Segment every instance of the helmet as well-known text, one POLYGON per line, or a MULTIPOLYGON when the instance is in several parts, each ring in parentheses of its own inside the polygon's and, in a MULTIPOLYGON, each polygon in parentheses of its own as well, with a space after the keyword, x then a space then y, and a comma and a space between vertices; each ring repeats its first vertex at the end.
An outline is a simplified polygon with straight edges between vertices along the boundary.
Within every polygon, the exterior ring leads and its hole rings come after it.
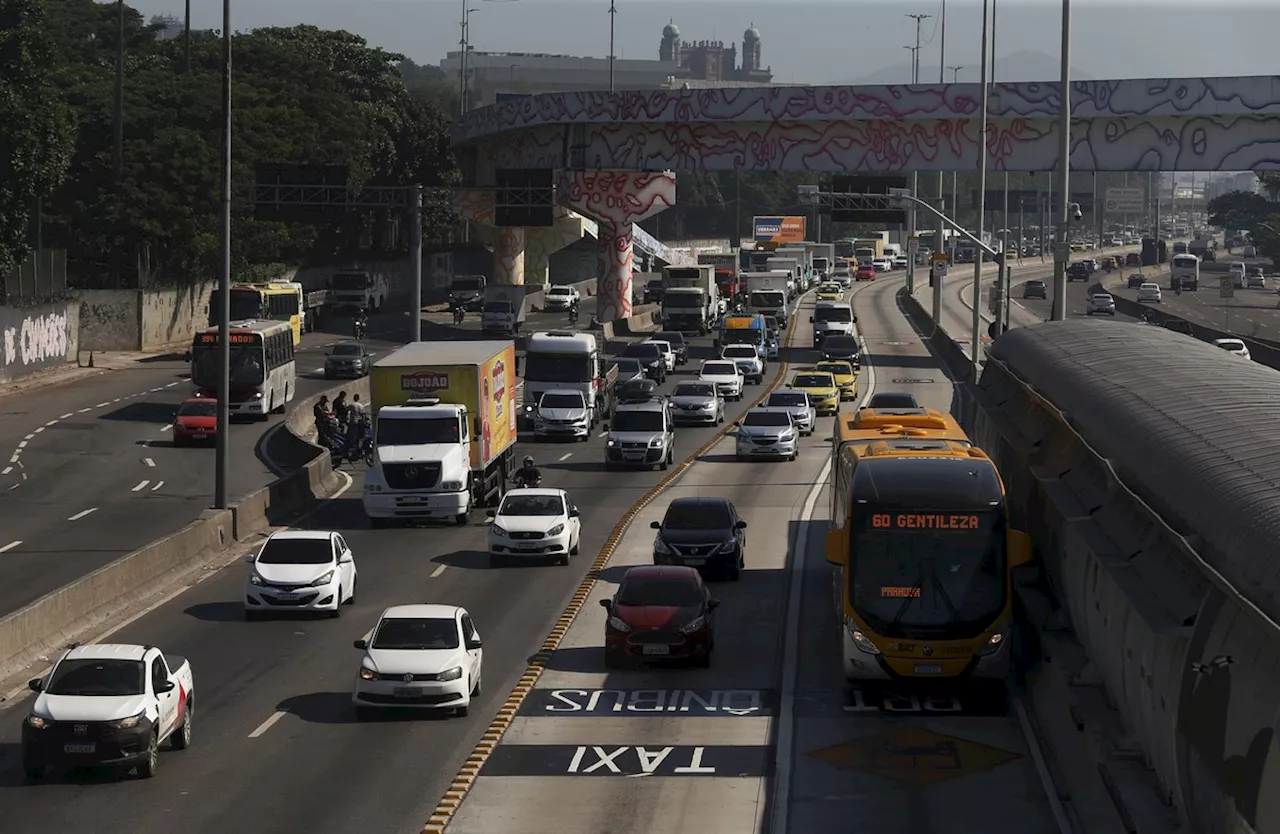
POLYGON ((523 459, 523 465, 526 467, 532 467, 534 464, 534 460, 532 456, 526 455, 523 459))

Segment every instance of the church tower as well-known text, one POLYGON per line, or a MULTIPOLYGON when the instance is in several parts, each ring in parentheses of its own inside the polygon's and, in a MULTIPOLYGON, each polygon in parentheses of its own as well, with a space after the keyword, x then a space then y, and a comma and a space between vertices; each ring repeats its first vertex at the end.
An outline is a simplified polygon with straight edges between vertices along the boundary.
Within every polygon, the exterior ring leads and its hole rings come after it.
POLYGON ((760 34, 753 24, 745 32, 743 38, 743 47, 742 68, 744 75, 759 71, 763 68, 761 60, 762 56, 760 34))
POLYGON ((664 27, 659 56, 660 61, 679 63, 681 59, 681 50, 680 31, 671 19, 668 25, 664 27))

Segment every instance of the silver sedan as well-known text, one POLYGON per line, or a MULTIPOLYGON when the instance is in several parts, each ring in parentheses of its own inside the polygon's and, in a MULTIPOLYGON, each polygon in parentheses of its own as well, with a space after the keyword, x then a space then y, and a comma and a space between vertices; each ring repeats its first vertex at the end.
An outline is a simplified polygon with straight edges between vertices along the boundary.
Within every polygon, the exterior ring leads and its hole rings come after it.
POLYGON ((774 391, 764 404, 766 408, 786 410, 790 413, 796 429, 804 436, 810 435, 814 432, 816 424, 816 412, 812 406, 806 392, 798 390, 782 388, 774 391))
POLYGON ((669 398, 672 406, 672 417, 677 424, 694 424, 717 425, 724 421, 725 400, 718 393, 714 384, 709 382, 687 381, 678 384, 669 398))

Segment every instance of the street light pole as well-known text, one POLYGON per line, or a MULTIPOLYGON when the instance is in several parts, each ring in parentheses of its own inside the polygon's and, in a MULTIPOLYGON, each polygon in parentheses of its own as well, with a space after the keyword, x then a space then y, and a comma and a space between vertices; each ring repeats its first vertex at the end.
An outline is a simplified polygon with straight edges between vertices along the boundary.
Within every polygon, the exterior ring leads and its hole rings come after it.
MULTIPOLYGON (((953 169, 952 185, 951 192, 952 196, 951 205, 951 219, 958 222, 958 173, 953 169)), ((959 71, 965 68, 964 66, 952 66, 946 68, 953 71, 953 84, 958 82, 958 75, 959 71)), ((952 239, 952 244, 949 248, 952 254, 952 260, 954 260, 955 240, 954 235, 952 239)))
POLYGON ((1066 317, 1067 276, 1066 271, 1069 250, 1070 174, 1071 128, 1070 79, 1070 0, 1062 0, 1060 120, 1060 157, 1059 161, 1060 195, 1059 243, 1054 260, 1054 280, 1052 314, 1052 321, 1064 321, 1066 317))
MULTIPOLYGON (((1009 195, 1010 175, 1006 164, 1003 179, 1003 186, 1001 224, 1001 251, 1003 258, 1003 263, 999 265, 998 283, 1002 290, 1000 310, 996 312, 1000 321, 996 332, 1001 333, 1009 329, 1011 314, 1011 267, 1008 256, 1009 226, 1009 195)), ((993 89, 996 81, 996 68, 997 54, 996 50, 997 36, 997 18, 998 0, 992 0, 991 43, 991 72, 990 81, 993 89)), ((1017 245, 1021 245, 1020 237, 1017 245)))
POLYGON ((125 16, 124 0, 117 0, 117 39, 115 61, 114 141, 113 146, 113 169, 117 185, 121 184, 123 179, 123 136, 124 102, 125 16))
POLYGON ((185 73, 191 73, 191 0, 186 0, 185 5, 184 40, 184 57, 185 73))
POLYGON ((222 43, 223 48, 222 103, 223 134, 221 184, 221 252, 218 293, 218 332, 219 340, 217 406, 214 507, 220 510, 229 508, 228 491, 229 394, 231 253, 232 183, 232 67, 231 0, 223 0, 222 43))
MULTIPOLYGON (((989 87, 987 82, 988 72, 988 28, 989 0, 983 0, 981 47, 980 102, 981 117, 979 139, 979 200, 976 237, 980 241, 984 241, 985 190, 986 185, 987 145, 986 137, 988 122, 989 87)), ((973 381, 977 381, 979 375, 982 345, 980 341, 981 327, 981 283, 984 260, 982 251, 978 249, 975 253, 972 306, 971 358, 973 365, 973 381)))
MULTIPOLYGON (((946 0, 942 0, 940 12, 941 37, 940 44, 939 85, 945 84, 946 34, 946 0)), ((933 279, 932 307, 935 326, 940 325, 942 304, 941 279, 933 279)), ((934 254, 943 252, 945 245, 945 234, 944 223, 940 217, 936 228, 934 254)), ((938 208, 944 213, 946 206, 944 192, 944 172, 940 170, 937 177, 938 208)), ((932 263, 930 263, 930 275, 933 276, 932 263)))
POLYGON ((609 14, 610 18, 610 38, 609 61, 609 89, 610 93, 615 92, 615 28, 616 8, 614 0, 610 0, 609 14))
MULTIPOLYGON (((906 284, 908 293, 914 295, 916 274, 915 262, 918 249, 916 211, 913 203, 907 214, 908 226, 907 267, 906 284)), ((903 47, 910 50, 912 58, 911 69, 912 67, 911 84, 919 84, 920 21, 931 16, 909 14, 908 17, 916 20, 916 45, 903 47)), ((913 197, 919 197, 919 172, 913 171, 911 179, 911 193, 913 197)))

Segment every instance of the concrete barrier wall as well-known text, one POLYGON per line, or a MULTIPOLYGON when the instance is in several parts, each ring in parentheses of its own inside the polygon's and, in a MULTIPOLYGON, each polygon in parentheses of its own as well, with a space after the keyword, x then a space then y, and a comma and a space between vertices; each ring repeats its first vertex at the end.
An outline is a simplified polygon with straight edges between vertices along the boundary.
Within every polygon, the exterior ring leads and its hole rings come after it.
POLYGON ((207 281, 195 286, 139 290, 84 290, 79 292, 79 340, 81 350, 110 351, 155 351, 189 346, 196 330, 205 327, 208 320, 208 307, 214 284, 207 281))
POLYGON ((76 359, 79 339, 79 307, 73 301, 26 307, 0 307, 0 383, 15 381, 34 374, 61 366, 76 359))
POLYGON ((1121 314, 1140 319, 1146 314, 1155 324, 1162 325, 1171 320, 1178 320, 1188 324, 1195 338, 1209 342, 1221 338, 1240 338, 1247 344, 1253 360, 1271 368, 1280 369, 1280 345, 1272 341, 1216 329, 1204 326, 1165 312, 1156 305, 1145 305, 1114 294, 1117 312, 1121 314))

